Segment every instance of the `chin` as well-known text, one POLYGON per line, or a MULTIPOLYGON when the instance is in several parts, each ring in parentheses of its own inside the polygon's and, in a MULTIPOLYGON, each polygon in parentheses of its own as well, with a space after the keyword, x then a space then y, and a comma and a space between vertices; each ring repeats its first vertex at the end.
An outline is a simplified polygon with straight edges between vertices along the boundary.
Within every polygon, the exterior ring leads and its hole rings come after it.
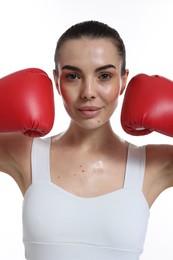
POLYGON ((79 127, 86 130, 96 130, 104 126, 110 122, 108 121, 104 122, 98 119, 99 120, 97 120, 94 122, 89 122, 89 119, 87 122, 83 123, 80 122, 76 123, 78 126, 79 127))

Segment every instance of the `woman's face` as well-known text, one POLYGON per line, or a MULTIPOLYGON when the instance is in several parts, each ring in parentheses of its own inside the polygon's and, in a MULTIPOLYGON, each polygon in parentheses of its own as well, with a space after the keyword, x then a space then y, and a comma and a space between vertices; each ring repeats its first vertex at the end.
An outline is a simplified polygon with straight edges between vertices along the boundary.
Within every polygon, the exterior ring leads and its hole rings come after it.
POLYGON ((59 93, 62 97, 66 111, 71 118, 73 123, 75 123, 83 128, 92 129, 100 126, 108 122, 117 105, 119 95, 122 94, 126 84, 128 74, 128 70, 124 76, 121 75, 121 58, 114 44, 109 39, 92 39, 82 38, 84 39, 69 40, 64 43, 59 52, 59 59, 57 64, 58 70, 58 77, 54 71, 55 82, 59 93))

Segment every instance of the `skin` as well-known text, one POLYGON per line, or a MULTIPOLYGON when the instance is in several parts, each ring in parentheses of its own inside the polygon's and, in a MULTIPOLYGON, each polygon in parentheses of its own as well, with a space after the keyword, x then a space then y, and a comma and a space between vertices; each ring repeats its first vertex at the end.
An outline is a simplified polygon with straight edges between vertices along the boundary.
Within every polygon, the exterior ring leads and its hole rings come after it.
MULTIPOLYGON (((57 63, 59 74, 53 71, 55 83, 58 91, 62 98, 65 108, 71 119, 70 124, 67 131, 52 138, 50 158, 51 181, 62 188, 71 193, 81 197, 93 197, 108 193, 122 188, 124 182, 127 154, 128 143, 115 134, 110 123, 110 118, 117 106, 119 97, 125 89, 128 76, 128 71, 127 69, 125 75, 121 75, 121 58, 112 42, 107 39, 82 39, 78 40, 68 40, 61 48, 59 58, 57 63)), ((31 184, 32 180, 31 173, 31 149, 33 139, 20 134, 0 134, 0 170, 10 175, 17 183, 23 195, 31 184)), ((144 195, 150 207, 161 192, 167 188, 173 186, 173 149, 171 145, 147 145, 147 158, 143 188, 144 195)))

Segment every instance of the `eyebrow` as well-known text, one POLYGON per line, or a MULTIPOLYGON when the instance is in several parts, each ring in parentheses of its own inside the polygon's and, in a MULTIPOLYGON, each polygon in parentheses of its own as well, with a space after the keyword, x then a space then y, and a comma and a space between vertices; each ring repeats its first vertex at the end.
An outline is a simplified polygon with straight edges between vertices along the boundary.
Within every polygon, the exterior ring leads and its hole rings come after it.
MULTIPOLYGON (((102 66, 95 69, 95 72, 97 72, 111 68, 117 69, 114 65, 110 64, 108 64, 103 66, 102 66)), ((62 67, 62 70, 71 70, 80 72, 83 71, 79 68, 74 66, 68 65, 66 65, 62 67)))

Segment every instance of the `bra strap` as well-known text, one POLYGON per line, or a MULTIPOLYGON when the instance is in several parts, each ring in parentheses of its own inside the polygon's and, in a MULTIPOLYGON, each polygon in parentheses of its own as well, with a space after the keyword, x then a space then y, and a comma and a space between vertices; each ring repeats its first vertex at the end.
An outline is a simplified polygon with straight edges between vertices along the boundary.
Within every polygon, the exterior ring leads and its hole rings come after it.
POLYGON ((32 182, 45 181, 50 181, 50 151, 51 137, 43 139, 40 138, 36 138, 33 140, 31 156, 32 164, 32 182))
POLYGON ((132 144, 129 144, 127 161, 124 188, 130 188, 135 189, 142 190, 144 175, 145 171, 146 155, 146 151, 145 146, 139 146, 139 147, 132 144))

